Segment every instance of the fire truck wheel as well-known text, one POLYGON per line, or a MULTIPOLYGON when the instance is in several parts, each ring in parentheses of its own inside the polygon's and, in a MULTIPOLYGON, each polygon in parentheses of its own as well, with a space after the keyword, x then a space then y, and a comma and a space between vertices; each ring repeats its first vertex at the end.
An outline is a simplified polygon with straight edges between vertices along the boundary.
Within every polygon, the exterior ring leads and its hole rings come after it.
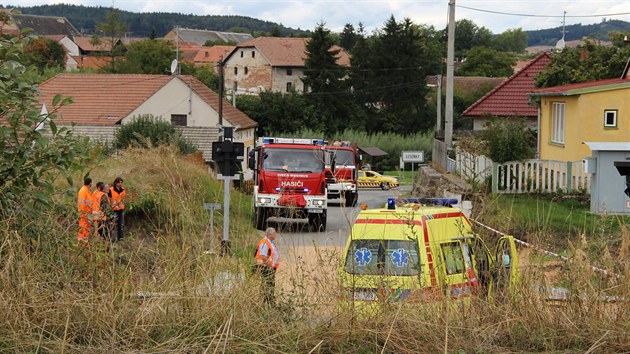
POLYGON ((353 207, 357 205, 358 196, 357 193, 345 193, 344 197, 345 199, 345 206, 348 207, 353 207))
POLYGON ((382 182, 380 186, 382 190, 389 190, 390 188, 390 186, 388 182, 382 182))
POLYGON ((253 212, 254 218, 254 225, 256 229, 260 230, 264 230, 266 225, 267 213, 266 209, 264 208, 254 208, 254 214, 253 212))
POLYGON ((327 218, 327 211, 325 210, 324 209, 323 213, 313 213, 308 215, 309 225, 310 229, 315 232, 319 231, 323 231, 322 232, 326 230, 327 218))

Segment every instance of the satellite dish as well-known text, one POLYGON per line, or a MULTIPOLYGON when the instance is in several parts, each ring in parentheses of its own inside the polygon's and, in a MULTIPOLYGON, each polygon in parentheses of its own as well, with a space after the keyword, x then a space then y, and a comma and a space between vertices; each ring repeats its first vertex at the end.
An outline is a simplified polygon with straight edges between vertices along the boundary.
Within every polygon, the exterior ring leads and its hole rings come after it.
POLYGON ((564 39, 561 39, 556 43, 555 48, 558 51, 562 51, 564 49, 566 44, 564 39))
POLYGON ((176 74, 177 72, 178 63, 177 59, 174 59, 171 64, 170 71, 172 74, 176 74))

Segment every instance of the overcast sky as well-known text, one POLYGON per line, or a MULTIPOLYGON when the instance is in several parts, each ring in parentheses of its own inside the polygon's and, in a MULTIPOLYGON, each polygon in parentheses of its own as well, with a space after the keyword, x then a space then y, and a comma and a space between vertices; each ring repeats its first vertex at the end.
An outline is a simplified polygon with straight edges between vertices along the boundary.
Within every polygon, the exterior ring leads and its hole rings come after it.
MULTIPOLYGON (((356 27, 360 21, 368 31, 381 28, 387 19, 393 14, 399 21, 409 16, 415 23, 432 25, 439 29, 447 26, 448 0, 393 0, 387 1, 365 0, 227 0, 220 1, 204 0, 14 0, 0 0, 5 5, 11 4, 25 6, 64 3, 88 6, 113 6, 122 10, 137 12, 176 12, 199 15, 241 15, 274 22, 288 27, 312 30, 320 22, 333 31, 340 32, 346 23, 352 23, 356 27)), ((543 29, 561 26, 563 11, 567 12, 566 25, 600 23, 603 17, 622 20, 630 22, 630 1, 615 0, 457 0, 455 19, 471 19, 478 25, 486 27, 496 34, 511 28, 521 28, 525 30, 543 29), (496 12, 509 13, 518 15, 501 14, 496 12)))

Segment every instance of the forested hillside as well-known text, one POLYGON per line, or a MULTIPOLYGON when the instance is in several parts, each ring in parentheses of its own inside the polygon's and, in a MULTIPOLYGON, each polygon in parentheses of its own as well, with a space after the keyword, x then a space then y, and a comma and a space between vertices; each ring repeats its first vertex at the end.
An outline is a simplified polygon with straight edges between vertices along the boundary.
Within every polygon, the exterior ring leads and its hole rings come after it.
MULTIPOLYGON (((566 41, 582 39, 584 37, 589 37, 604 40, 608 40, 608 32, 613 31, 617 31, 626 32, 630 27, 630 23, 625 21, 615 20, 610 20, 595 24, 585 25, 579 24, 569 25, 565 26, 565 39, 566 41)), ((528 36, 528 46, 543 45, 555 45, 558 40, 562 37, 562 26, 554 28, 531 31, 525 31, 528 36)))
MULTIPOLYGON (((270 35, 303 37, 308 35, 304 30, 288 28, 275 23, 242 16, 199 15, 175 13, 136 13, 120 10, 122 18, 126 23, 129 36, 142 37, 148 37, 154 29, 156 34, 160 38, 177 26, 189 28, 250 33, 254 35, 270 35)), ((16 8, 24 14, 55 16, 64 16, 80 31, 86 34, 94 34, 96 24, 104 21, 106 13, 112 9, 108 7, 92 7, 64 4, 48 5, 25 7, 17 6, 16 8)), ((5 7, 10 8, 15 6, 8 5, 5 7)))

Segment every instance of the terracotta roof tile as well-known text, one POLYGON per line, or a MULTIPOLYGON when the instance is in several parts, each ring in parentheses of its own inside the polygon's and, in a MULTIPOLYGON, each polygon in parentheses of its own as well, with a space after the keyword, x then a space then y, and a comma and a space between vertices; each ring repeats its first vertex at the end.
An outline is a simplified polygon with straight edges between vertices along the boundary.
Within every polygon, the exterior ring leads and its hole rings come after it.
MULTIPOLYGON (((124 75, 118 74, 72 74, 62 73, 40 84, 41 98, 51 112, 54 95, 59 94, 73 98, 73 103, 59 109, 57 122, 64 124, 75 123, 79 125, 114 125, 124 118, 169 82, 174 79, 191 83, 194 91, 215 110, 218 110, 218 95, 194 77, 190 76, 151 75, 135 74, 124 75)), ((256 122, 224 100, 224 118, 233 125, 239 125, 243 128, 256 126, 256 122)))
POLYGON ((463 116, 481 116, 486 114, 490 114, 502 117, 516 116, 531 117, 537 117, 537 107, 529 105, 528 94, 536 90, 534 78, 537 74, 544 70, 551 59, 547 53, 542 53, 534 59, 525 67, 507 79, 474 103, 463 112, 463 116))

